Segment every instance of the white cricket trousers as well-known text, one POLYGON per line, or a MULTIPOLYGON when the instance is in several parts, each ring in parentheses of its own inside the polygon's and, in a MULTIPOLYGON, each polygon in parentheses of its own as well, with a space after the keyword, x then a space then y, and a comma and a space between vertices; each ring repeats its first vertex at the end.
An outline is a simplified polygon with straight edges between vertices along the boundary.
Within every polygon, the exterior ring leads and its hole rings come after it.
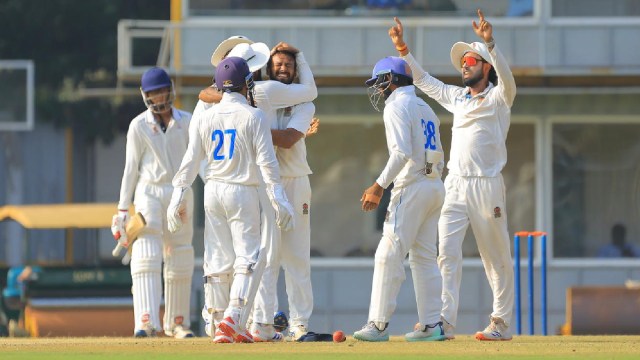
POLYGON ((445 180, 446 196, 438 227, 440 236, 438 264, 443 278, 443 287, 442 296, 443 304, 442 315, 446 321, 456 326, 462 270, 462 245, 468 225, 470 224, 476 240, 479 252, 493 295, 493 311, 491 316, 501 318, 508 326, 511 322, 514 299, 514 282, 513 267, 510 249, 510 239, 507 227, 507 218, 505 202, 505 188, 502 175, 495 177, 462 177, 449 174, 445 180))
POLYGON ((426 179, 401 188, 394 188, 391 192, 391 198, 383 228, 383 235, 376 251, 369 316, 369 320, 381 328, 389 321, 396 307, 396 300, 401 284, 406 279, 403 261, 409 252, 409 262, 413 279, 420 324, 432 324, 440 321, 442 281, 436 262, 437 252, 436 248, 438 219, 444 199, 444 187, 441 179, 426 179))
POLYGON ((280 266, 284 269, 286 288, 290 313, 289 319, 291 328, 300 325, 308 326, 308 322, 313 310, 313 297, 310 272, 310 221, 311 189, 308 176, 300 177, 282 177, 282 183, 288 198, 294 209, 295 227, 290 231, 280 231, 280 242, 276 247, 277 251, 275 258, 268 262, 256 298, 254 313, 254 322, 266 324, 272 324, 274 314, 277 309, 277 285, 280 266))
POLYGON ((245 303, 252 305, 256 290, 251 291, 251 286, 255 281, 255 290, 263 270, 254 270, 259 258, 261 241, 261 228, 259 190, 257 186, 249 186, 225 183, 210 180, 205 184, 204 205, 206 217, 205 234, 204 273, 207 275, 226 274, 233 272, 233 280, 230 287, 230 306, 242 308, 245 303))

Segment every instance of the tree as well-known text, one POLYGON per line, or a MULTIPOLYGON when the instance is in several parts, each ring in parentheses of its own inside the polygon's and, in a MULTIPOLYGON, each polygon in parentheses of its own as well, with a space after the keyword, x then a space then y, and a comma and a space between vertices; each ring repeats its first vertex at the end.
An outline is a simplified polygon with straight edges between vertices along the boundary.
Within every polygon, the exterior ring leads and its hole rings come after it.
MULTIPOLYGON (((117 24, 120 19, 170 19, 170 0, 93 0, 89 1, 75 0, 2 0, 0 7, 0 59, 33 59, 36 70, 36 121, 49 121, 61 127, 71 126, 78 136, 84 136, 89 143, 99 139, 109 143, 117 132, 126 130, 132 117, 143 110, 140 99, 123 99, 107 98, 79 99, 75 94, 79 87, 115 87, 117 80, 117 24)), ((158 55, 150 48, 148 57, 153 59, 158 55)))

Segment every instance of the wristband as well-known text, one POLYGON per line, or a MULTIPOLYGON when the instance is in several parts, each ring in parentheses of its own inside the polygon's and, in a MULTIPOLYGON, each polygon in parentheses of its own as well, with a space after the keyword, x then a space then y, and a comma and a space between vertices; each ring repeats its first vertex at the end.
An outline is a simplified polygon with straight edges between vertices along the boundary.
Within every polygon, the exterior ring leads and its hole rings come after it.
POLYGON ((405 42, 404 46, 400 47, 397 47, 396 45, 396 49, 398 52, 402 52, 405 51, 408 47, 405 42))

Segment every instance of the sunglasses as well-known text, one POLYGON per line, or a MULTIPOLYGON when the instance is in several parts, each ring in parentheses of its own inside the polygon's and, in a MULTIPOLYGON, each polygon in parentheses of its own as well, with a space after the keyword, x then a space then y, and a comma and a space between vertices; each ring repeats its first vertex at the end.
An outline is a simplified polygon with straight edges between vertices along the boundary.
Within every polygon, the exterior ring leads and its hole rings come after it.
POLYGON ((467 66, 474 66, 479 62, 485 62, 485 60, 476 58, 471 56, 464 56, 461 60, 461 67, 464 67, 465 63, 466 63, 467 66))

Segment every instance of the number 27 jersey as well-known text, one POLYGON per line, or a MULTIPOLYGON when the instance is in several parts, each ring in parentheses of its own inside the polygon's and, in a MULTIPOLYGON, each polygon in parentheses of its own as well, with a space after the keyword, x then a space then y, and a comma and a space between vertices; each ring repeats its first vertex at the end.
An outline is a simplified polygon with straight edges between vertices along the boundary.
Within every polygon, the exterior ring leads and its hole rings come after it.
POLYGON ((278 164, 273 147, 269 126, 264 119, 264 112, 248 105, 244 96, 238 93, 225 93, 220 103, 195 117, 189 129, 189 145, 181 166, 173 182, 173 186, 183 186, 192 182, 197 174, 201 160, 206 158, 205 179, 228 183, 255 186, 260 184, 260 170, 266 183, 280 183, 278 164))

